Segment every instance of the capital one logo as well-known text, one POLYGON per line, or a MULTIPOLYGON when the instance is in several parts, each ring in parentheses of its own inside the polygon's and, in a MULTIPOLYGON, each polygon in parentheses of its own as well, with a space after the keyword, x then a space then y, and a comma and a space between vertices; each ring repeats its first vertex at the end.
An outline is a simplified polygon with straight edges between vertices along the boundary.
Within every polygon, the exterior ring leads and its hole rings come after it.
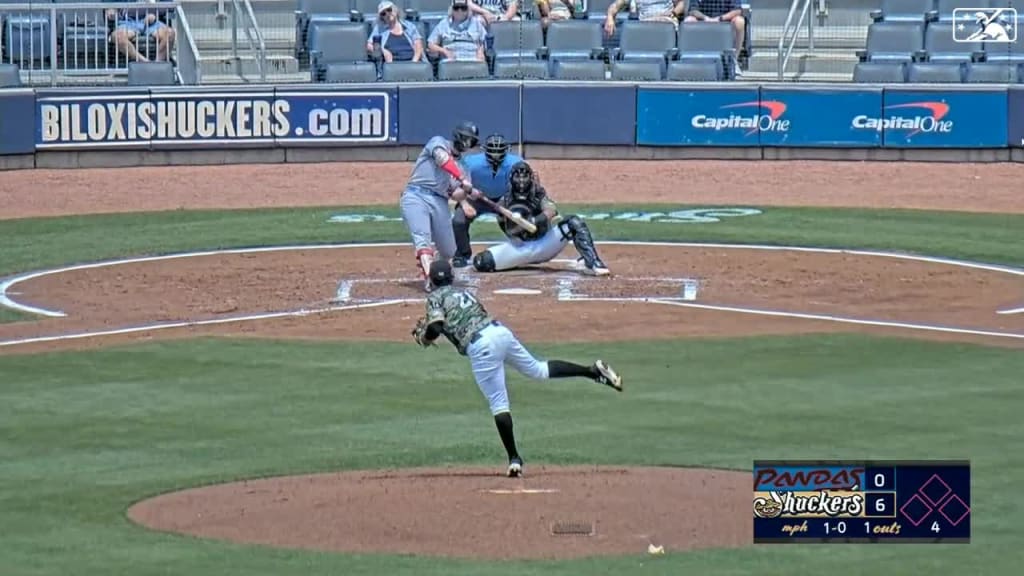
POLYGON ((950 106, 942 102, 923 101, 886 106, 884 110, 906 110, 906 113, 897 113, 889 117, 881 118, 865 115, 859 115, 854 117, 851 124, 854 129, 862 130, 887 131, 907 131, 906 138, 911 137, 919 133, 948 133, 952 132, 954 124, 952 120, 944 120, 950 110, 950 106))
POLYGON ((746 114, 730 112, 713 115, 699 114, 691 117, 691 126, 697 129, 718 131, 732 129, 746 130, 744 136, 749 136, 759 132, 787 132, 790 128, 790 120, 781 118, 788 106, 784 103, 779 101, 763 101, 759 100, 721 106, 719 110, 737 110, 750 109, 750 113, 746 114))

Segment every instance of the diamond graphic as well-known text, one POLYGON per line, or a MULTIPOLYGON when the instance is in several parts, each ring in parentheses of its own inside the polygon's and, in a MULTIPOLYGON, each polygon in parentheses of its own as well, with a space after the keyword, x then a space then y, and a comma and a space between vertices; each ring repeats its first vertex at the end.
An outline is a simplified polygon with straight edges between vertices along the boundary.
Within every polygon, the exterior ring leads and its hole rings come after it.
POLYGON ((952 495, 938 511, 949 521, 952 526, 956 526, 970 513, 970 509, 962 499, 957 495, 952 495))
POLYGON ((936 474, 933 475, 918 491, 931 506, 936 506, 948 495, 952 492, 951 488, 936 474))
POLYGON ((900 512, 915 526, 920 525, 930 514, 933 510, 919 495, 915 494, 900 508, 900 512))

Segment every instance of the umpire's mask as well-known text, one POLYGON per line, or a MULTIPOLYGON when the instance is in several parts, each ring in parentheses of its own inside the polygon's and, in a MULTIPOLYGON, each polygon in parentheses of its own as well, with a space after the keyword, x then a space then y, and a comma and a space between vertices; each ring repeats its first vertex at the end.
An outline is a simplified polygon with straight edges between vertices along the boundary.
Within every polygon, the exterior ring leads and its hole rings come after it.
POLYGON ((498 170, 505 159, 510 147, 504 137, 499 134, 494 134, 489 136, 485 142, 484 149, 485 156, 488 163, 494 172, 498 170))

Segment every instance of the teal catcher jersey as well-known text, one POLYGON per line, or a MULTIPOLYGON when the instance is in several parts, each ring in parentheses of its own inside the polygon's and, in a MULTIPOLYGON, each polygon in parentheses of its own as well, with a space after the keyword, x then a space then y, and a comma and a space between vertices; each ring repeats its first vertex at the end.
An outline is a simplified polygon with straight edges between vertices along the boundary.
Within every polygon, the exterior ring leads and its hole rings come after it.
POLYGON ((470 173, 471 181, 474 187, 480 190, 484 195, 493 200, 497 200, 506 194, 511 168, 517 163, 523 160, 519 155, 508 153, 496 173, 492 169, 483 152, 478 152, 464 157, 463 164, 470 173))

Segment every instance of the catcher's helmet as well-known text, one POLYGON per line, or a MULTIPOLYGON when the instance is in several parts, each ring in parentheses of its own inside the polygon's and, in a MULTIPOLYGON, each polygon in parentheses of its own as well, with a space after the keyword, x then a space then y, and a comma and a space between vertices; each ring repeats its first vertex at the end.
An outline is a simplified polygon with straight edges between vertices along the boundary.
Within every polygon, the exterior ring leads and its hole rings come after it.
POLYGON ((513 198, 522 201, 528 200, 533 191, 534 175, 531 167, 524 160, 514 165, 510 173, 510 191, 513 198))
POLYGON ((484 146, 484 153, 489 164, 496 170, 503 162, 510 148, 509 144, 501 134, 491 134, 486 140, 484 146))
POLYGON ((429 275, 430 280, 433 286, 438 287, 451 284, 453 280, 453 271, 451 265, 447 260, 442 259, 433 261, 430 266, 429 275))
POLYGON ((478 145, 479 141, 479 129, 474 123, 466 121, 457 125, 453 132, 453 144, 457 153, 461 153, 478 145))

